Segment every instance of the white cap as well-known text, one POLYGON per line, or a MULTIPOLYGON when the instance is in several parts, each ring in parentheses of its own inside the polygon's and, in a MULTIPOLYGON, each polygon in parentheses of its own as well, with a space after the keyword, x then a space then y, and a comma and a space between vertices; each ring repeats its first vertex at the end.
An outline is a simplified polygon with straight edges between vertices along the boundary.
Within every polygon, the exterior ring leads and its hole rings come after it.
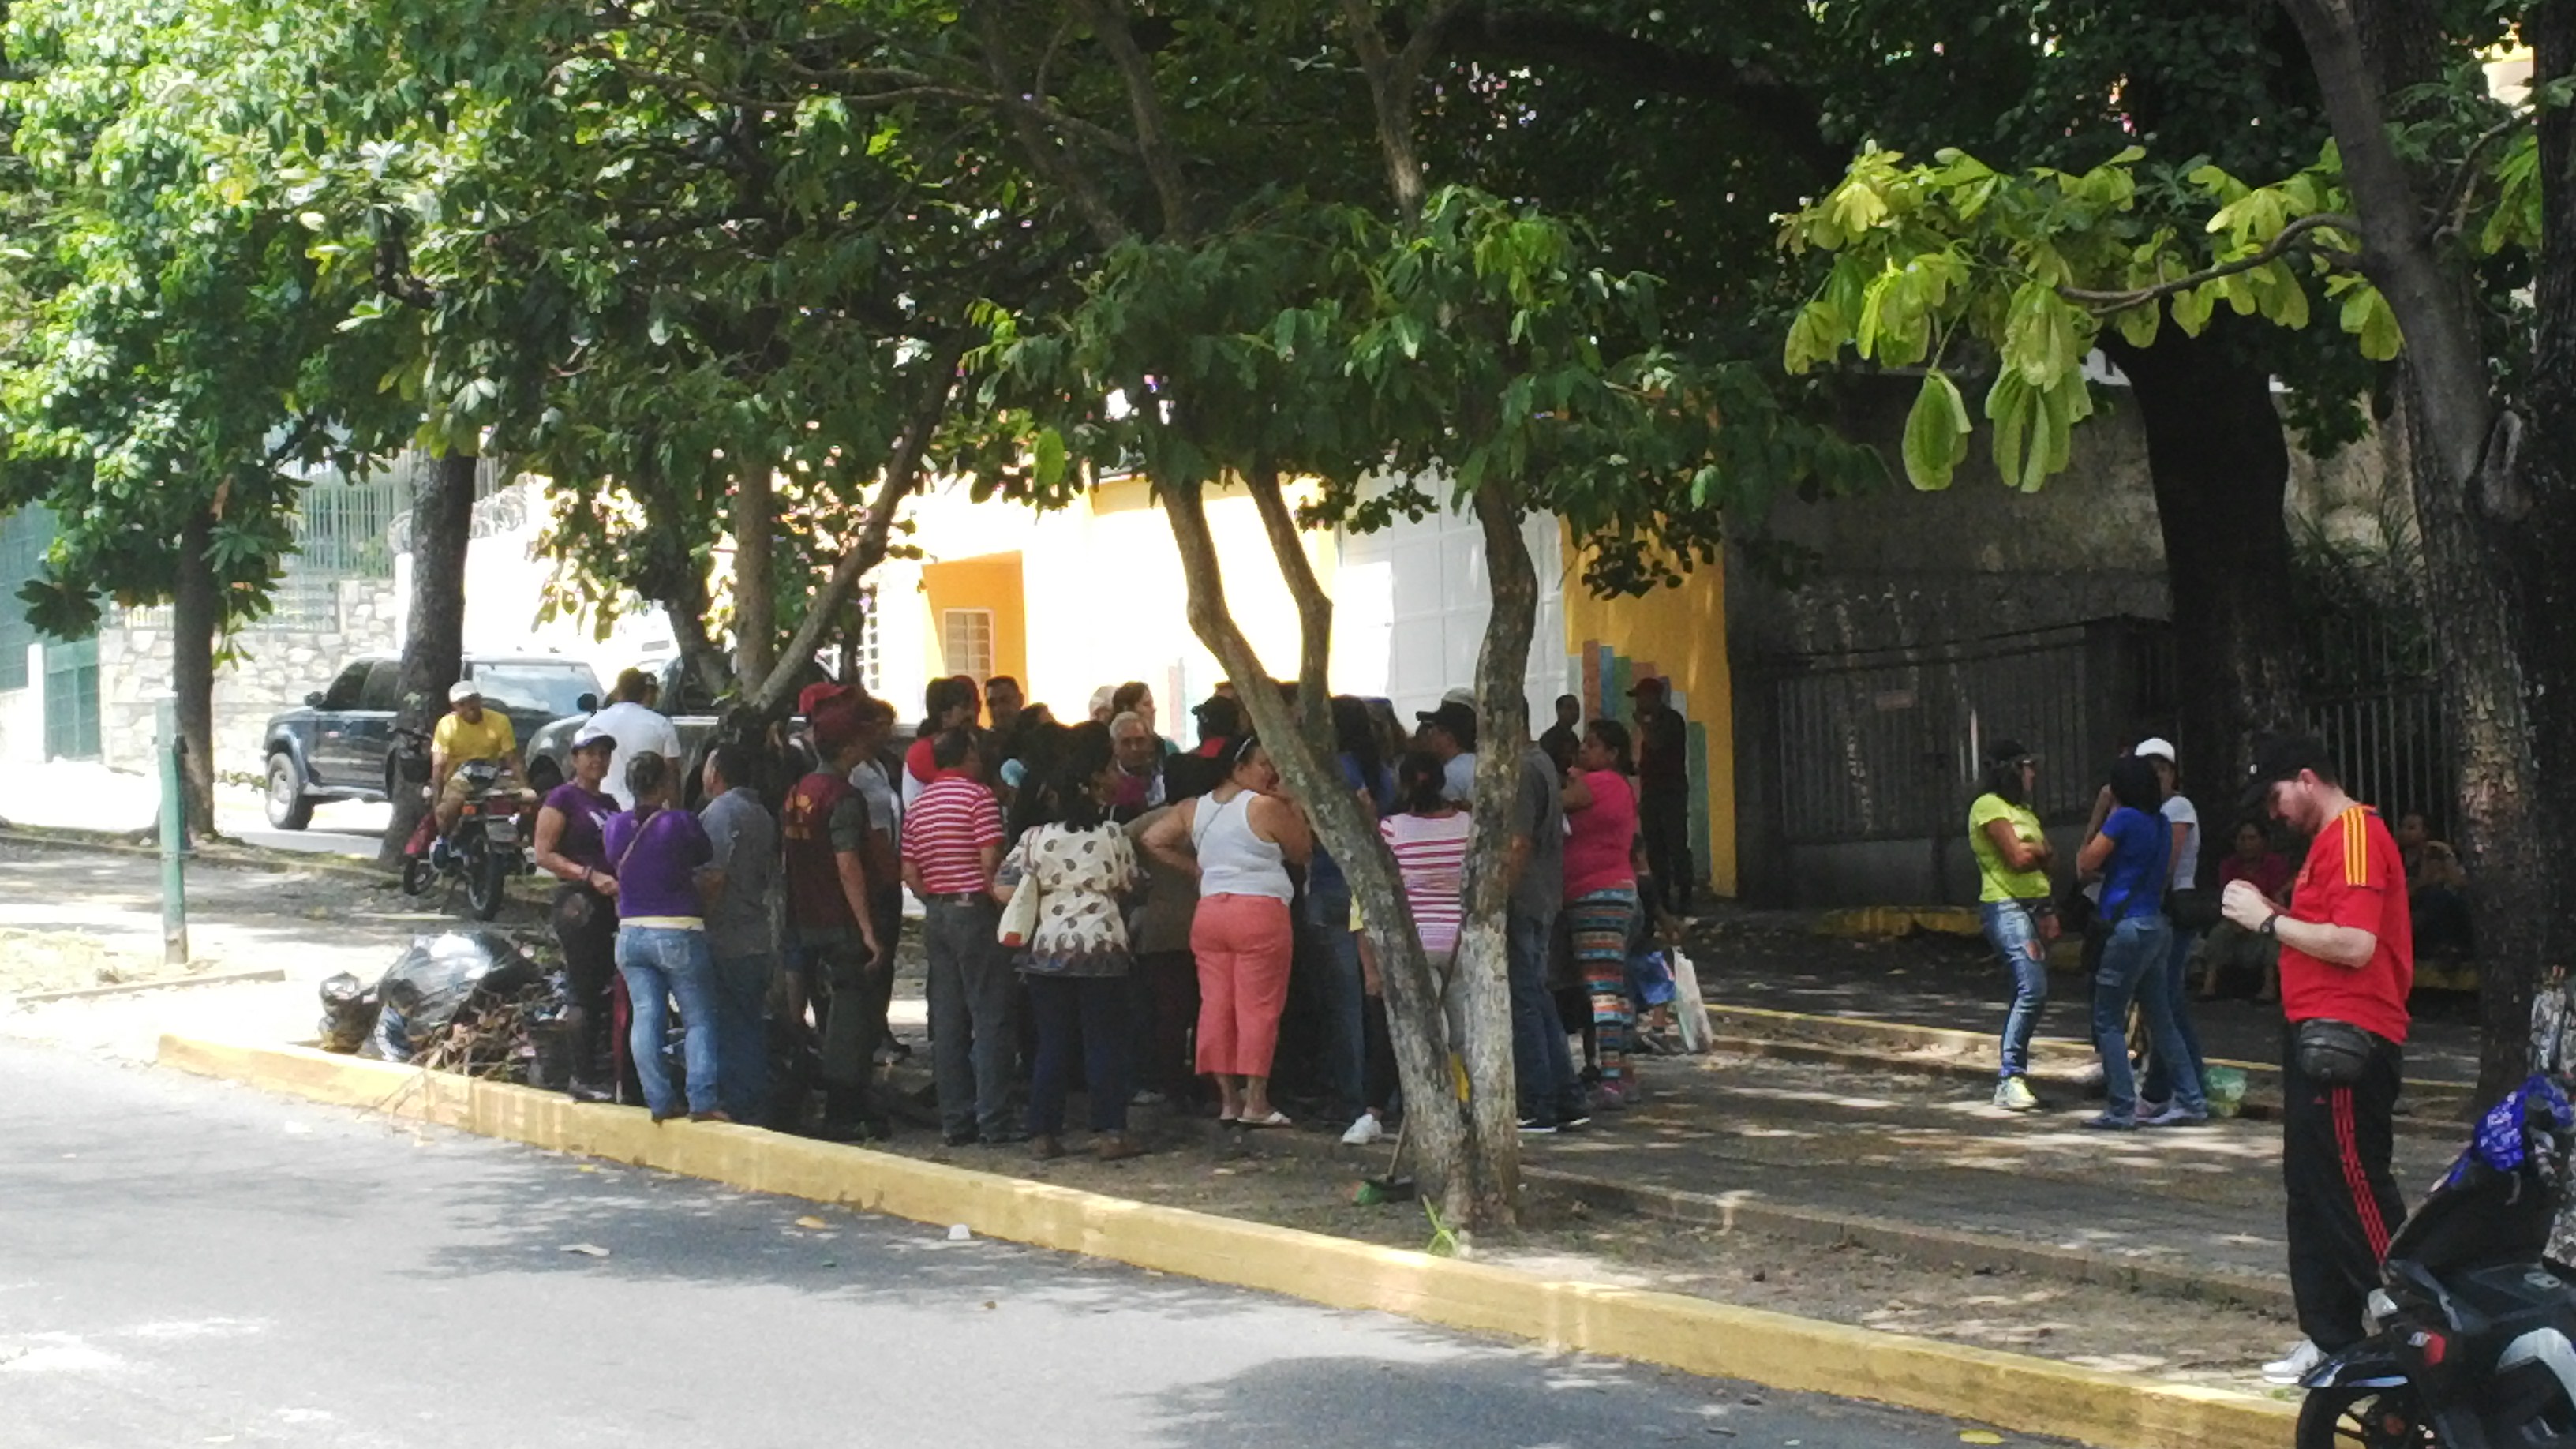
POLYGON ((467 699, 478 699, 482 696, 479 687, 470 680, 460 679, 451 686, 448 692, 448 697, 451 704, 461 702, 467 699))
POLYGON ((2150 737, 2141 741, 2133 748, 2132 755, 2141 758, 2160 758, 2169 763, 2178 763, 2175 747, 2162 737, 2150 737))
POLYGON ((1466 705, 1472 708, 1477 704, 1476 691, 1470 686, 1458 686, 1447 690, 1442 697, 1444 703, 1453 703, 1466 705))
POLYGON ((611 731, 594 723, 585 723, 576 730, 569 748, 578 751, 593 744, 605 742, 614 749, 618 740, 611 731))

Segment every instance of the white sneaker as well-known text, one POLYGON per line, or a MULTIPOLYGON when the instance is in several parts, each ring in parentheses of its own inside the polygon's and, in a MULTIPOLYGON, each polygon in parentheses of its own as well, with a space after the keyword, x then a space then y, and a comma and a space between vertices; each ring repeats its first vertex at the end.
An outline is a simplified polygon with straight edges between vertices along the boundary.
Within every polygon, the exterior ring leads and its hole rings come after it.
POLYGON ((2040 1102, 2021 1076, 2015 1075, 2000 1082, 1995 1092, 1993 1102, 1996 1107, 2013 1112, 2029 1112, 2039 1108, 2040 1102))
POLYGON ((2261 1376, 2269 1383, 2285 1386, 2296 1385, 2324 1361, 2325 1355, 2312 1341, 2304 1339, 2293 1346, 2284 1358, 2262 1365, 2261 1376))
POLYGON ((1383 1141, 1386 1135, 1378 1117, 1373 1113, 1363 1112, 1340 1138, 1343 1145, 1364 1147, 1383 1141))

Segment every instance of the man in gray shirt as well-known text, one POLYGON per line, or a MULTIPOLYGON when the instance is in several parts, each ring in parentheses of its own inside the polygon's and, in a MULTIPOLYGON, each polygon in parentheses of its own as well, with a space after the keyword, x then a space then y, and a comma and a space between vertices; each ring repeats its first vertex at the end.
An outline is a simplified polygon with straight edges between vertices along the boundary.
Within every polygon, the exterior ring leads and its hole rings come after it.
POLYGON ((1525 1133, 1544 1134, 1583 1125, 1589 1120, 1583 1086, 1567 1044, 1567 1032, 1546 981, 1556 919, 1563 903, 1566 820, 1561 783, 1551 758, 1540 747, 1524 744, 1507 861, 1513 883, 1507 919, 1509 981, 1520 1126, 1525 1133))
POLYGON ((767 1121, 769 1088, 768 997, 777 959, 772 913, 778 873, 779 847, 776 823, 752 787, 757 761, 748 745, 728 742, 710 753, 705 766, 701 823, 714 848, 710 869, 721 873, 722 886, 710 899, 704 918, 721 1014, 716 1037, 726 1111, 739 1122, 767 1121))

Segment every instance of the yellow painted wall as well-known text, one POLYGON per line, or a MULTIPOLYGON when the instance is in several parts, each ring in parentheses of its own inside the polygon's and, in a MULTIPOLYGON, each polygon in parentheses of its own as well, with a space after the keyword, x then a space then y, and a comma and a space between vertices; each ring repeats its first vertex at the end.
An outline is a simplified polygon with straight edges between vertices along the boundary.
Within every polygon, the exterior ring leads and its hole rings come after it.
POLYGON ((1732 677, 1727 644, 1723 570, 1718 564, 1696 569, 1682 585, 1633 599, 1598 599, 1581 587, 1578 570, 1570 570, 1565 595, 1566 648, 1583 672, 1587 718, 1597 711, 1628 719, 1630 702, 1620 697, 1604 700, 1605 683, 1596 668, 1583 667, 1604 645, 1617 656, 1620 677, 1606 686, 1614 697, 1648 668, 1674 682, 1687 717, 1703 728, 1708 821, 1701 862, 1709 885, 1719 895, 1734 896, 1738 877, 1732 677))
POLYGON ((993 615, 993 672, 1027 682, 1027 633, 1022 554, 1016 551, 925 563, 921 570, 921 584, 928 612, 928 656, 936 667, 948 672, 941 650, 944 611, 952 609, 985 609, 993 615))

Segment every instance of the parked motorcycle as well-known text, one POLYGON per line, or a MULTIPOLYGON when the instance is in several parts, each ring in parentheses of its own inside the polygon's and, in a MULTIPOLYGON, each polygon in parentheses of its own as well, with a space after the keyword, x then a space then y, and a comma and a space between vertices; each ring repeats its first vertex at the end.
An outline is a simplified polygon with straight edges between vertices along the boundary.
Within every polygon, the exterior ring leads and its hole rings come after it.
POLYGON ((2576 1113, 2558 1082, 2537 1075, 2483 1117, 2473 1142, 2394 1236, 2385 1258, 2382 1288, 2370 1295, 2367 1340, 2331 1357, 2308 1375, 2296 1441, 2298 1448, 2427 1449, 2576 1449, 2576 1268, 2547 1259, 2546 1248, 2567 1193, 2570 1147, 2576 1144, 2576 1113))
POLYGON ((425 896, 442 880, 462 882, 473 919, 492 921, 506 896, 507 881, 527 872, 529 858, 520 818, 523 807, 517 790, 502 786, 502 767, 495 762, 473 761, 457 768, 466 788, 466 798, 455 827, 443 841, 438 836, 434 810, 426 811, 406 846, 401 884, 413 896, 425 896))

